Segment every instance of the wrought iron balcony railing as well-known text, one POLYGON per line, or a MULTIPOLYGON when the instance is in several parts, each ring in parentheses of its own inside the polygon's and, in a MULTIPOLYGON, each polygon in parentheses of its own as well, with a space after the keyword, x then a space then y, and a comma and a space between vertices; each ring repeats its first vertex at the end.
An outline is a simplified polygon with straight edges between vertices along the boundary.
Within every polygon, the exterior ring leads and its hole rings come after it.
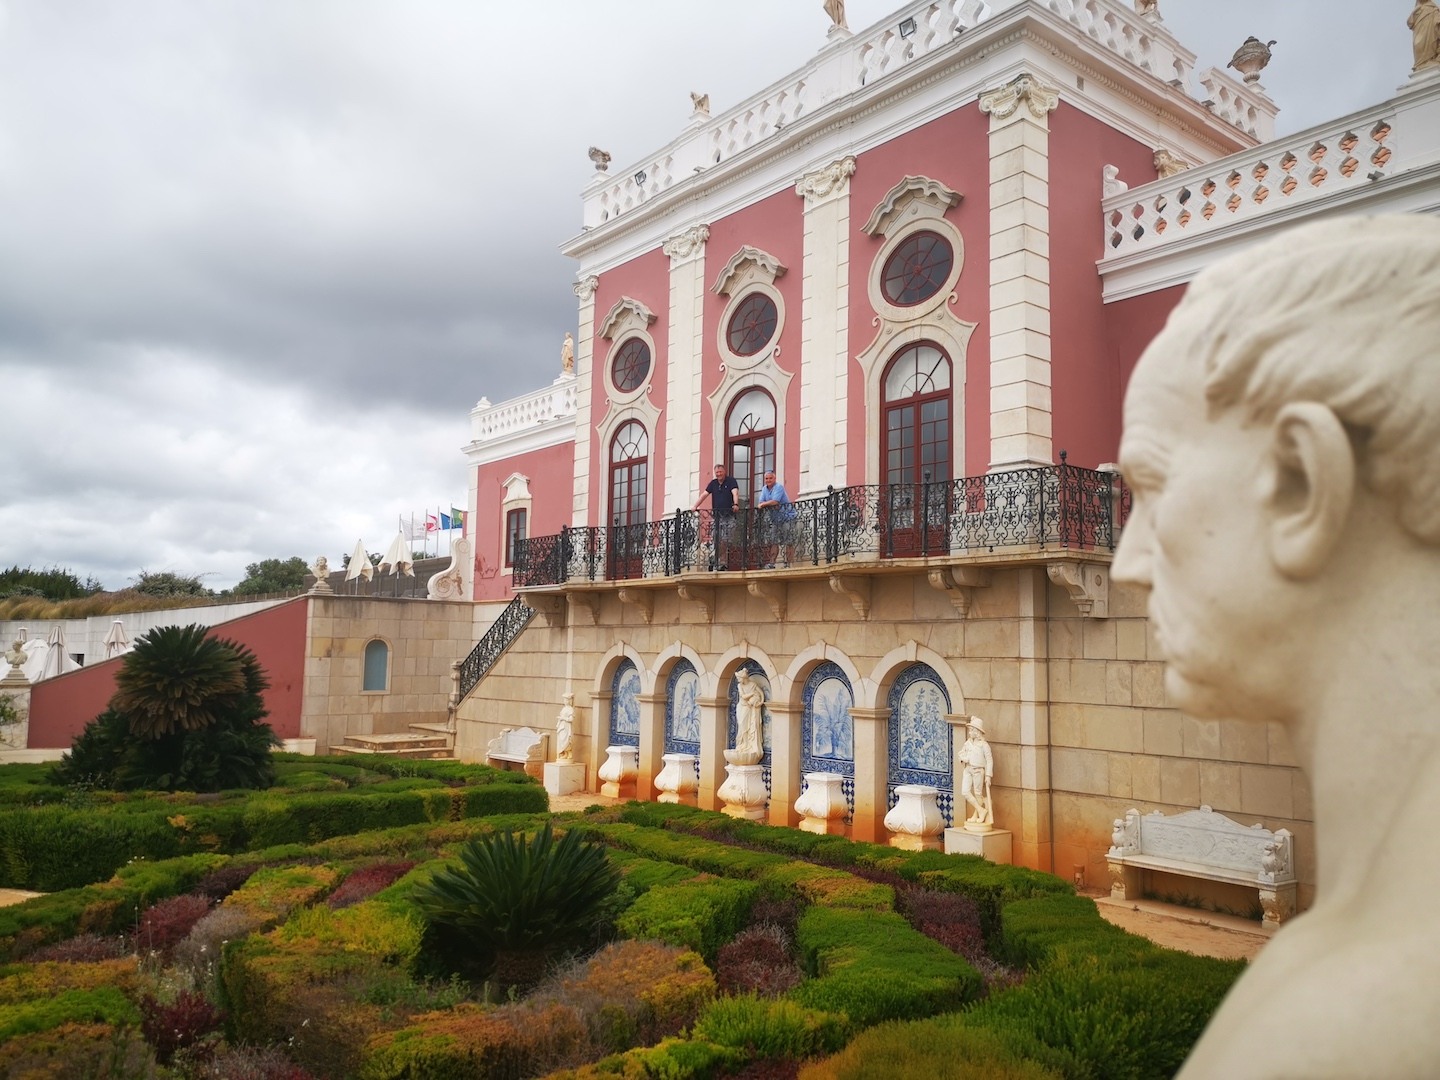
POLYGON ((826 495, 794 502, 787 508, 741 509, 728 518, 707 510, 681 510, 660 521, 562 529, 560 534, 518 541, 514 555, 514 584, 518 587, 673 576, 691 570, 755 570, 787 565, 820 566, 848 557, 915 558, 971 554, 1018 549, 1113 550, 1129 510, 1130 495, 1118 474, 1060 464, 950 480, 830 489, 826 495))

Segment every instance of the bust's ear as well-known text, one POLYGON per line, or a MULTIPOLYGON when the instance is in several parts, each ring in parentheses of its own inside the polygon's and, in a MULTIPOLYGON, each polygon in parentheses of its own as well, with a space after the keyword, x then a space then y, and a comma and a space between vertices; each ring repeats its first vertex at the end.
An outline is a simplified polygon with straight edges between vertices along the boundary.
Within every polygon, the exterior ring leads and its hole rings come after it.
POLYGON ((1298 402, 1283 406, 1273 421, 1267 466, 1271 489, 1267 493, 1267 533, 1270 558, 1278 570, 1291 579, 1304 579, 1315 575, 1326 565, 1346 527, 1353 498, 1356 468, 1353 451, 1345 428, 1329 407, 1313 402, 1298 402))

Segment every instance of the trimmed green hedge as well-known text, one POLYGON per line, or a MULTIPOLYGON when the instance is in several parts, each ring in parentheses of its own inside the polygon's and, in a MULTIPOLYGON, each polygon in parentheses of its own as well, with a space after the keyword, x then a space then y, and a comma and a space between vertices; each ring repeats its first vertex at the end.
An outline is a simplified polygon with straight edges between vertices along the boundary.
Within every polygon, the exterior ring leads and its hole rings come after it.
POLYGON ((197 851, 234 853, 288 843, 305 843, 382 828, 502 814, 545 812, 549 800, 543 788, 527 778, 523 784, 509 781, 419 790, 384 790, 385 783, 359 790, 288 793, 281 789, 215 802, 152 799, 85 808, 49 806, 0 809, 0 886, 50 892, 104 880, 133 858, 166 859, 197 851))
POLYGON ((827 1012, 844 1014, 855 1027, 866 1027, 885 1020, 917 1018, 953 1010, 979 998, 984 989, 983 979, 972 965, 912 927, 902 916, 894 913, 831 908, 815 905, 804 911, 797 928, 797 941, 806 965, 814 977, 802 983, 788 996, 800 1004, 827 1012))
POLYGON ((617 928, 625 937, 652 938, 674 945, 692 948, 712 965, 717 950, 743 927, 760 887, 753 882, 705 876, 666 885, 656 885, 640 896, 617 920, 617 928))

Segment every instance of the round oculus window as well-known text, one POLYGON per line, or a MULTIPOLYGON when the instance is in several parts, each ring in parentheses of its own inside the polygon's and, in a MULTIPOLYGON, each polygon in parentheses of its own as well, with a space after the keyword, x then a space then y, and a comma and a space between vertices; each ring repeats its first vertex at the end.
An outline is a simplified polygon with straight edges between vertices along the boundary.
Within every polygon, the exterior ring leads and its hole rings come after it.
POLYGON ((628 393, 638 389, 644 382, 650 370, 650 351, 648 345, 640 338, 631 338, 622 344, 612 360, 611 369, 612 380, 616 388, 623 393, 628 393))
POLYGON ((912 235, 897 248, 885 263, 882 281, 882 291, 888 301, 898 306, 912 306, 933 297, 944 285, 950 276, 954 263, 953 249, 949 241, 937 233, 925 231, 912 235))
POLYGON ((776 304, 768 295, 757 291, 745 298, 739 305, 731 317, 727 330, 727 339, 730 350, 738 356, 750 356, 756 354, 770 342, 776 331, 778 316, 776 304))

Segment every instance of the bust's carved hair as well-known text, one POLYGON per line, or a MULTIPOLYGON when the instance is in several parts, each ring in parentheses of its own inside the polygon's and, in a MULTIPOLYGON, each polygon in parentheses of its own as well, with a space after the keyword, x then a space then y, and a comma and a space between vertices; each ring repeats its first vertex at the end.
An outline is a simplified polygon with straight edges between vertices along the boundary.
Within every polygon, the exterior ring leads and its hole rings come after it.
POLYGON ((1401 526, 1423 542, 1440 545, 1440 221, 1419 215, 1341 219, 1295 229, 1274 240, 1212 265, 1197 277, 1167 326, 1183 334, 1205 372, 1205 394, 1212 414, 1239 405, 1252 423, 1268 420, 1286 403, 1308 400, 1326 405, 1349 430, 1360 475, 1369 489, 1396 502, 1401 526))

